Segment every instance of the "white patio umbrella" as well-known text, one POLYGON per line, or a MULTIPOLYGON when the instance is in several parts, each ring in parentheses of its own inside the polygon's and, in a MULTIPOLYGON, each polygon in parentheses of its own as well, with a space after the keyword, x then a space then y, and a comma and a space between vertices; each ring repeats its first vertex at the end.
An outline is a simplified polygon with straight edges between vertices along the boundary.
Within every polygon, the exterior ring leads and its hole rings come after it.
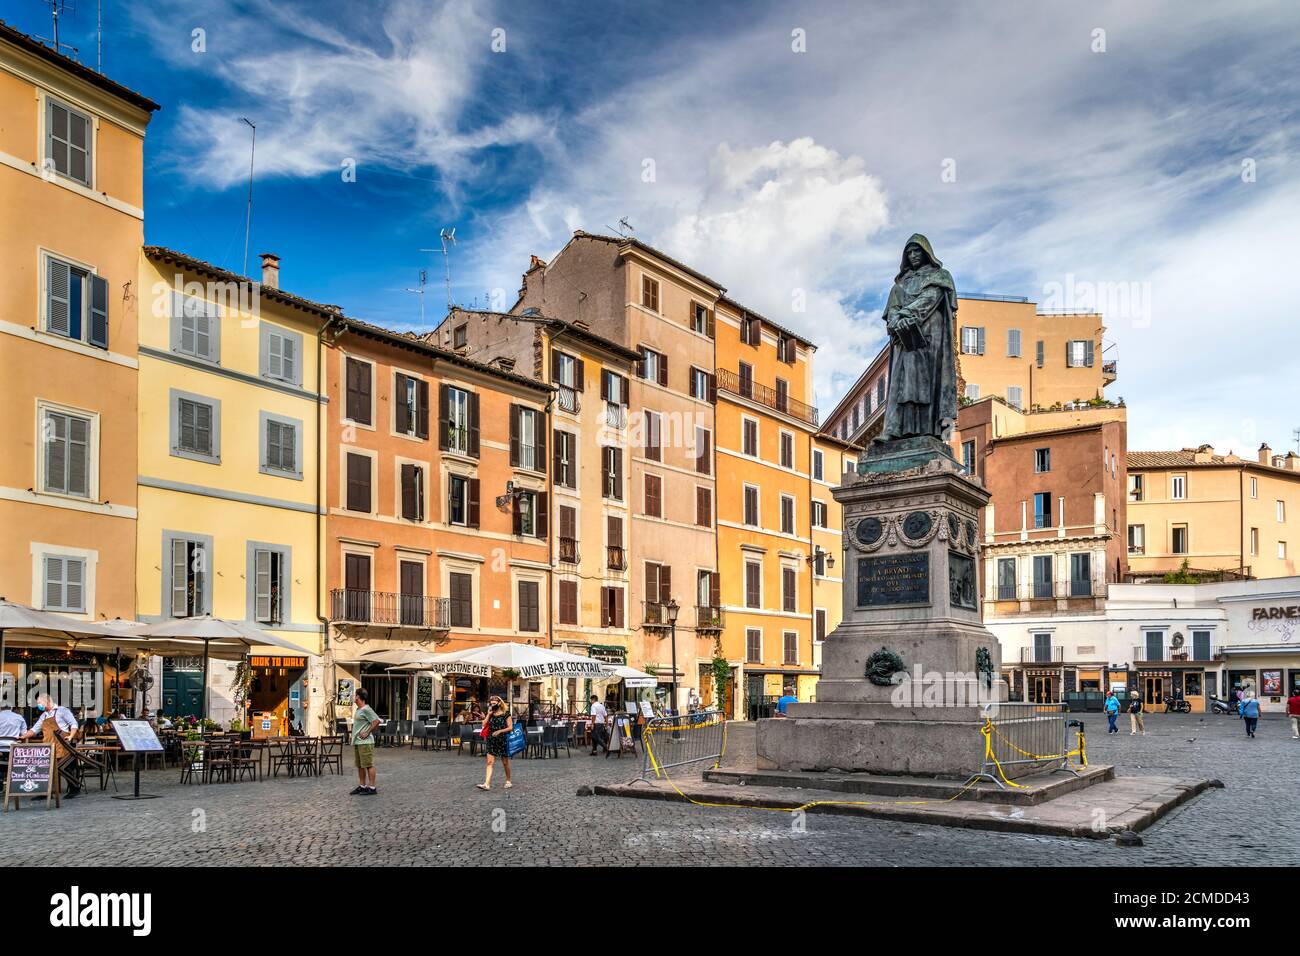
POLYGON ((379 663, 393 665, 390 669, 405 669, 413 667, 417 669, 423 669, 422 664, 435 656, 430 651, 417 648, 395 648, 379 650, 367 651, 360 655, 360 663, 379 663))
POLYGON ((94 639, 109 634, 103 625, 96 622, 81 621, 67 616, 26 606, 0 598, 0 673, 5 659, 7 633, 13 632, 22 636, 30 643, 47 646, 65 645, 71 642, 79 646, 94 644, 94 639))
POLYGON ((498 670, 513 670, 518 672, 519 678, 531 680, 553 677, 584 677, 599 679, 604 677, 615 669, 613 665, 591 658, 546 648, 512 642, 501 642, 463 651, 450 652, 430 658, 429 662, 445 666, 479 664, 498 670))

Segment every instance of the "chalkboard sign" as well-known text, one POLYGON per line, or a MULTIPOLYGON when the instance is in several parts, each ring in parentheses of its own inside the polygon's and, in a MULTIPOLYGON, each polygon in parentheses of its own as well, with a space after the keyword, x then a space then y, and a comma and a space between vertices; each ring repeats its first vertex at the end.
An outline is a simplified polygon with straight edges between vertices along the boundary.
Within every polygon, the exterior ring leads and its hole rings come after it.
POLYGON ((5 783, 4 811, 7 812, 11 800, 16 802, 24 798, 36 799, 45 798, 48 808, 52 799, 55 806, 61 806, 53 743, 23 744, 15 743, 10 750, 10 758, 5 783))
POLYGON ((417 713, 428 713, 432 711, 433 697, 433 677, 425 675, 417 677, 416 704, 417 713))
POLYGON ((161 752, 163 748, 151 724, 144 720, 113 720, 112 725, 121 743, 123 752, 161 752))

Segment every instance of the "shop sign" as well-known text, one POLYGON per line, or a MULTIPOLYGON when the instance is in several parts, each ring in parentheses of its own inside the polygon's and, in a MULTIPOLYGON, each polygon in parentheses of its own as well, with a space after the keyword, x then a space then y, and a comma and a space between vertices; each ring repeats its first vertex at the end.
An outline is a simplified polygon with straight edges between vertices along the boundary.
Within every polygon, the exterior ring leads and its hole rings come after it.
POLYGON ((285 657, 263 656, 255 656, 250 658, 250 663, 253 668, 303 668, 307 665, 305 657, 285 657))
POLYGON ((1300 605, 1261 607, 1252 609, 1252 621, 1265 620, 1273 620, 1287 618, 1295 619, 1300 617, 1300 605))
POLYGON ((626 648, 620 646, 598 645, 591 645, 588 650, 590 657, 597 660, 622 666, 627 664, 627 653, 626 648))

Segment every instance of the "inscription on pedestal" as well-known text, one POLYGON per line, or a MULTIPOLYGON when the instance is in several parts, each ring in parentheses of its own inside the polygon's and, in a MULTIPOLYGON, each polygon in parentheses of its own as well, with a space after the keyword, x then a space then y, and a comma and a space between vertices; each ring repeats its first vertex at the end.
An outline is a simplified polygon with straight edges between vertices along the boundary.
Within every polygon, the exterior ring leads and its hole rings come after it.
POLYGON ((862 557, 858 559, 857 584, 857 607, 926 604, 930 602, 930 580, 929 553, 922 552, 905 554, 862 557))

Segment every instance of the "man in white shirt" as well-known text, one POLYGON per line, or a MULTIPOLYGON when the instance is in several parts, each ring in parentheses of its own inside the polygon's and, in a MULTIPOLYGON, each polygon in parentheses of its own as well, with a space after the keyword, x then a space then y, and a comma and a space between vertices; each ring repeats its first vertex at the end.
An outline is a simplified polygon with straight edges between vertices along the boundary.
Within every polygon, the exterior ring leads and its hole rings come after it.
POLYGON ((592 719, 592 749, 590 755, 597 756, 597 748, 602 747, 608 755, 608 737, 607 726, 608 716, 606 708, 596 695, 590 697, 591 703, 590 712, 592 719))
POLYGON ((27 725, 22 715, 16 712, 8 705, 4 705, 0 710, 0 750, 9 750, 12 741, 4 738, 20 738, 27 732, 27 725))
MULTIPOLYGON (((52 718, 70 745, 74 742, 79 726, 71 710, 65 707, 56 705, 49 694, 43 693, 37 696, 37 706, 42 714, 22 738, 27 739, 43 735, 43 726, 46 720, 52 718)), ((76 763, 76 757, 66 751, 59 761, 60 776, 67 780, 68 785, 67 798, 73 798, 79 795, 81 789, 79 780, 76 774, 71 772, 76 763)), ((56 754, 60 752, 60 747, 56 743, 56 754)))

